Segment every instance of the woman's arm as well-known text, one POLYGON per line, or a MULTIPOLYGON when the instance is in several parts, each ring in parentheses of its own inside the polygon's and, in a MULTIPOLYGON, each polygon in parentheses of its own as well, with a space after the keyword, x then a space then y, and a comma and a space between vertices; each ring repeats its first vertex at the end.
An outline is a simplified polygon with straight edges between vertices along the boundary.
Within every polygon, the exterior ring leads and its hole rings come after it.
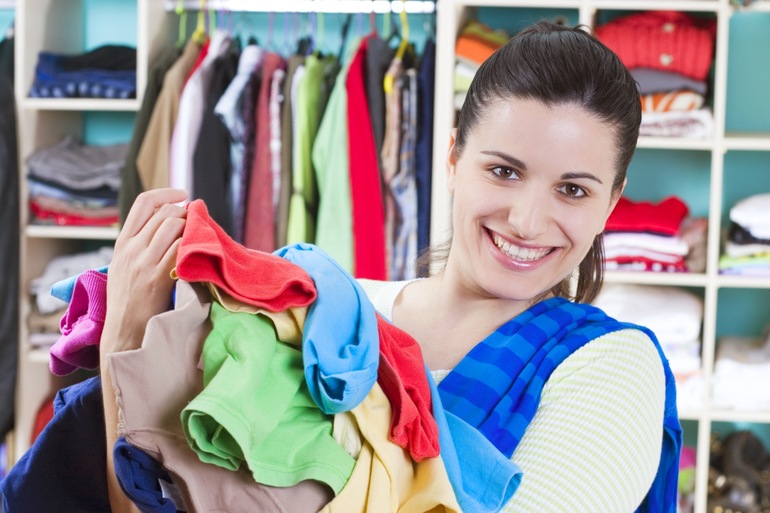
POLYGON ((610 511, 632 513, 647 493, 656 473, 661 454, 665 392, 665 380, 661 360, 655 347, 644 332, 634 329, 625 329, 602 336, 575 352, 557 367, 545 385, 540 406, 512 458, 524 471, 520 488, 502 512, 536 511, 545 513, 610 511))
POLYGON ((107 356, 111 353, 140 348, 147 321, 152 317, 169 309, 173 283, 169 273, 175 264, 177 251, 185 224, 186 209, 174 204, 182 201, 188 196, 185 191, 174 189, 156 189, 140 194, 131 209, 116 241, 114 254, 108 273, 106 318, 100 345, 100 367, 103 395, 107 446, 107 477, 109 500, 113 513, 139 513, 132 502, 121 490, 114 471, 113 448, 118 437, 118 409, 107 363, 107 356))

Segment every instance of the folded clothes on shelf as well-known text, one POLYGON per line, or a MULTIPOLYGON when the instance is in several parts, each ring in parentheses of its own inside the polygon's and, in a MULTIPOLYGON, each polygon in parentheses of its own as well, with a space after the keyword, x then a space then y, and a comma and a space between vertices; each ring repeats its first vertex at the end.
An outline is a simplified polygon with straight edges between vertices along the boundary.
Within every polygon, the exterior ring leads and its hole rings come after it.
POLYGON ((130 47, 117 45, 104 45, 84 54, 76 55, 67 55, 50 52, 39 52, 34 81, 29 92, 29 97, 60 98, 99 98, 124 99, 136 97, 136 50, 130 47))

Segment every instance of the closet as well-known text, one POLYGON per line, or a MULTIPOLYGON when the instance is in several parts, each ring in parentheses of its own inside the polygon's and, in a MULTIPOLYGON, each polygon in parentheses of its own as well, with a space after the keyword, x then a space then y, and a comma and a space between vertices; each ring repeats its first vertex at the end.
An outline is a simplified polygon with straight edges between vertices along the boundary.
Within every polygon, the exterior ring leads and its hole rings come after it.
MULTIPOLYGON (((650 272, 607 272, 607 283, 675 287, 702 299, 700 393, 697 400, 680 411, 686 444, 696 448, 694 512, 706 513, 711 435, 751 428, 770 446, 770 409, 748 411, 713 407, 712 394, 714 366, 720 338, 727 336, 762 337, 770 318, 770 278, 725 275, 718 272, 724 237, 730 225, 729 210, 739 200, 753 194, 770 193, 770 105, 765 88, 770 79, 770 55, 760 50, 770 45, 770 2, 757 1, 745 6, 725 0, 457 0, 391 2, 387 0, 294 0, 281 3, 281 12, 271 12, 271 3, 254 0, 208 0, 208 8, 221 15, 220 22, 246 34, 250 23, 261 26, 265 40, 268 25, 273 27, 272 37, 278 42, 309 24, 309 16, 285 16, 292 7, 297 13, 324 13, 326 45, 337 49, 338 26, 346 13, 353 13, 352 30, 367 30, 369 12, 377 12, 377 24, 383 24, 382 12, 404 8, 413 13, 431 13, 435 8, 436 55, 430 243, 444 242, 450 231, 450 204, 446 189, 444 164, 449 131, 455 123, 454 90, 455 45, 460 31, 471 18, 509 34, 543 17, 596 27, 628 14, 657 10, 681 11, 713 22, 715 28, 714 53, 706 102, 714 118, 709 136, 696 138, 642 137, 630 169, 626 196, 637 201, 659 201, 675 193, 685 200, 692 214, 708 219, 704 272, 684 273, 650 272), (257 19, 247 16, 259 11, 257 19)), ((23 0, 15 3, 16 51, 16 98, 18 107, 20 178, 25 174, 24 158, 71 133, 98 144, 128 140, 151 64, 163 48, 175 44, 181 25, 176 9, 187 11, 187 32, 195 27, 200 0, 23 0), (108 40, 137 46, 137 98, 124 100, 27 98, 39 51, 80 52, 108 40)), ((30 312, 29 281, 40 274, 51 257, 111 243, 117 235, 117 229, 31 225, 28 221, 26 182, 21 178, 21 261, 19 366, 14 457, 18 458, 28 448, 35 412, 49 393, 67 383, 49 373, 47 352, 30 350, 25 320, 30 312)), ((0 0, 0 21, 9 4, 0 0)))
MULTIPOLYGON (((333 1, 299 0, 282 4, 280 12, 273 12, 270 2, 116 0, 108 3, 96 0, 68 1, 62 0, 34 1, 16 5, 17 45, 16 93, 20 111, 19 130, 21 134, 20 153, 25 159, 36 151, 59 142, 65 135, 75 136, 86 144, 103 145, 126 142, 131 138, 133 123, 141 106, 150 71, 163 50, 181 44, 196 31, 227 31, 244 46, 252 36, 272 51, 285 55, 292 54, 302 36, 312 35, 320 52, 337 55, 343 51, 343 40, 349 44, 373 29, 400 37, 406 22, 411 22, 410 40, 419 52, 435 28, 435 3, 431 1, 333 1), (119 44, 136 47, 136 98, 122 99, 86 98, 32 98, 29 93, 41 51, 69 54, 83 53, 103 44, 119 44)), ((22 281, 20 295, 21 319, 25 321, 33 310, 34 299, 29 292, 30 282, 44 271, 46 264, 54 257, 90 251, 112 244, 118 232, 116 227, 59 226, 35 222, 27 208, 22 208, 22 281)), ((47 349, 35 349, 30 344, 30 331, 26 322, 22 322, 19 361, 20 375, 17 396, 16 434, 14 456, 18 459, 28 446, 37 409, 52 392, 74 380, 82 379, 83 372, 63 378, 53 378, 47 368, 47 349)), ((24 205, 31 196, 26 180, 20 187, 24 205)), ((20 178, 28 174, 28 165, 20 164, 20 178)))

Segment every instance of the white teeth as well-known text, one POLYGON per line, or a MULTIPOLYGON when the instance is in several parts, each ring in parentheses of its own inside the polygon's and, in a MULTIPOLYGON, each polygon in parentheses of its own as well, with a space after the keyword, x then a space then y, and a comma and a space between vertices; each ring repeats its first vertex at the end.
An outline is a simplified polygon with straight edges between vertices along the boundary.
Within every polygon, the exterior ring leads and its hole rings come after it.
POLYGON ((512 244, 495 234, 493 239, 498 248, 515 260, 524 261, 535 261, 545 256, 551 250, 547 249, 540 249, 522 248, 512 244))

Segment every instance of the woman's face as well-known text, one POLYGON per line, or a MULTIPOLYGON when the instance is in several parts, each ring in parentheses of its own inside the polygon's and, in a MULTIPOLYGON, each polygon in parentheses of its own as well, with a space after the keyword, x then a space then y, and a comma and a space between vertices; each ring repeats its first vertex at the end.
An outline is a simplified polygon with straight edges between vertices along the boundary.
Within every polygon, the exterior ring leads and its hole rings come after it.
POLYGON ((464 285, 482 296, 528 302, 547 291, 567 277, 579 264, 588 252, 596 235, 602 232, 607 219, 621 193, 611 194, 615 174, 615 139, 608 126, 576 105, 546 106, 539 101, 514 99, 490 105, 468 137, 459 159, 454 150, 454 133, 448 159, 448 184, 453 196, 453 239, 446 271, 456 274, 464 285))

